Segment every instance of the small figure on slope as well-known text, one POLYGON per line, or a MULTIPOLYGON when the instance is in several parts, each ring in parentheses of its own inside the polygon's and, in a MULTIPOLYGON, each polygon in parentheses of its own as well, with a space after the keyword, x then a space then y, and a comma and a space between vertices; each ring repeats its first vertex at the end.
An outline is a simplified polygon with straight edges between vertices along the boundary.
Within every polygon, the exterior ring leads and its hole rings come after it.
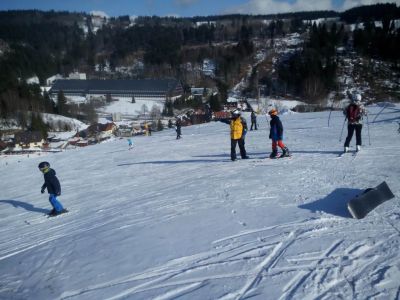
POLYGON ((129 150, 131 150, 133 147, 133 143, 132 139, 129 138, 127 141, 128 141, 129 150))
POLYGON ((257 116, 255 112, 253 110, 251 113, 251 126, 250 130, 252 131, 253 129, 253 125, 254 127, 254 129, 257 130, 257 116))
POLYGON ((349 152, 349 145, 355 130, 356 134, 356 150, 357 152, 361 150, 362 140, 361 136, 362 132, 362 119, 365 114, 366 116, 366 111, 364 107, 361 102, 361 98, 362 98, 360 94, 355 94, 352 98, 350 104, 344 109, 343 113, 348 121, 348 133, 344 145, 344 152, 349 152))
POLYGON ((247 124, 245 119, 241 117, 240 111, 236 109, 232 113, 232 119, 222 119, 219 121, 230 125, 231 133, 231 161, 235 161, 237 157, 236 154, 236 145, 238 144, 240 152, 242 159, 248 159, 248 157, 245 148, 245 137, 247 130, 247 124))
POLYGON ((176 131, 177 135, 176 139, 180 139, 181 137, 181 124, 182 126, 181 120, 182 119, 178 118, 176 120, 176 131))
POLYGON ((41 193, 44 193, 46 188, 49 194, 49 201, 53 208, 49 214, 49 216, 55 216, 67 212, 67 210, 63 208, 62 204, 58 201, 57 196, 61 196, 61 186, 56 174, 55 170, 51 169, 49 162, 41 162, 38 166, 39 170, 44 174, 44 179, 45 181, 41 188, 41 193))
POLYGON ((270 154, 270 158, 277 158, 278 153, 278 149, 277 146, 279 146, 282 150, 282 154, 278 157, 286 157, 290 156, 289 150, 284 144, 282 140, 283 140, 283 127, 281 122, 278 116, 278 111, 275 109, 271 109, 268 114, 269 114, 271 118, 270 125, 270 133, 268 138, 272 140, 272 153, 270 154))

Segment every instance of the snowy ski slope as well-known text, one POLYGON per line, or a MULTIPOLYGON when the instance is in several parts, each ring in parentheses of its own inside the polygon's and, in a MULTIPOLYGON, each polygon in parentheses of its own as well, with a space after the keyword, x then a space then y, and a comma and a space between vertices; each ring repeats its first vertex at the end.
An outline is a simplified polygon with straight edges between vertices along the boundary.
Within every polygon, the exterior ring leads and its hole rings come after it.
MULTIPOLYGON (((246 137, 246 148, 251 159, 231 162, 229 158, 229 125, 217 122, 182 128, 183 138, 176 141, 174 131, 166 130, 149 137, 134 137, 134 149, 129 151, 126 139, 121 139, 80 149, 33 157, 0 157, 0 299, 200 299, 398 299, 400 294, 400 135, 397 131, 400 114, 400 106, 388 107, 380 114, 381 106, 368 107, 371 146, 368 137, 368 126, 363 127, 363 150, 356 156, 350 153, 339 158, 346 132, 339 143, 343 120, 342 112, 333 112, 328 128, 328 112, 285 115, 281 117, 285 130, 284 140, 294 156, 289 159, 269 160, 270 146, 265 117, 259 116, 260 130, 249 132, 246 137), (385 180, 396 197, 380 206, 362 220, 353 220, 346 209, 346 202, 364 189, 378 185, 385 180), (46 195, 39 194, 43 178, 36 165, 43 160, 50 162, 62 184, 61 201, 71 212, 49 220, 44 215, 50 208, 46 195)), ((350 146, 355 149, 355 136, 350 146)))

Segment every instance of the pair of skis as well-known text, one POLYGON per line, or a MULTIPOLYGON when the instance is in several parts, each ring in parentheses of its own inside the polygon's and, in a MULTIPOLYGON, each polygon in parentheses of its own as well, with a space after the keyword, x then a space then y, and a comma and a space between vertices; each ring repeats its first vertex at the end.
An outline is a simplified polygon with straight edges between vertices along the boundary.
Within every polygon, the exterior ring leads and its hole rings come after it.
POLYGON ((67 209, 63 209, 61 212, 55 213, 51 213, 51 212, 47 214, 46 214, 48 218, 56 217, 69 212, 67 209))

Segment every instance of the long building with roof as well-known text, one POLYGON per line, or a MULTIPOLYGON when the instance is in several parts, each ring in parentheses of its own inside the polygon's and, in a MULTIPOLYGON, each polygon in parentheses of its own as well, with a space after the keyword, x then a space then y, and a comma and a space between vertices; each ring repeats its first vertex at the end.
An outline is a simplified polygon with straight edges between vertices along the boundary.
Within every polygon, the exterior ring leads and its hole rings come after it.
POLYGON ((49 91, 50 97, 53 99, 57 99, 58 92, 62 91, 65 96, 80 96, 89 99, 92 97, 108 96, 121 98, 135 98, 135 100, 145 100, 164 101, 168 99, 174 100, 175 99, 183 94, 183 89, 181 83, 175 79, 151 79, 129 80, 100 80, 93 79, 89 80, 56 80, 49 91))

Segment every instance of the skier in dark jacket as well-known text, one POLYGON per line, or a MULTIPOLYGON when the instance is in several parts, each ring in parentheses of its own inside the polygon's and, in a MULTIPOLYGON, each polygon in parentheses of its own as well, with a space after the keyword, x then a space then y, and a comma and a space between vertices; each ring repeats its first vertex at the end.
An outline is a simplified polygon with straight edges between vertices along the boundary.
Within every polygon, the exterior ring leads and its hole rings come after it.
POLYGON ((181 137, 181 127, 182 125, 181 120, 182 119, 178 118, 176 120, 176 131, 177 135, 176 139, 180 139, 181 137))
POLYGON ((270 125, 270 132, 269 137, 272 141, 272 153, 270 154, 270 158, 276 158, 278 153, 278 150, 277 146, 279 146, 282 150, 282 154, 278 157, 285 157, 290 156, 289 150, 284 144, 282 140, 283 140, 283 127, 281 122, 278 116, 278 112, 276 109, 272 109, 268 112, 271 118, 270 125))
POLYGON ((361 150, 362 140, 361 138, 362 134, 362 119, 365 114, 366 116, 366 111, 364 107, 361 102, 361 98, 362 98, 360 94, 355 94, 351 99, 351 103, 347 106, 343 112, 346 117, 348 121, 348 134, 345 141, 344 146, 344 152, 348 152, 350 143, 355 130, 356 136, 356 150, 357 152, 361 150))
POLYGON ((220 121, 224 123, 229 124, 231 129, 231 160, 234 161, 236 160, 236 146, 238 143, 240 152, 242 159, 249 159, 248 158, 245 148, 245 137, 247 130, 247 124, 245 119, 241 117, 241 114, 239 110, 232 111, 232 119, 221 119, 220 121))
POLYGON ((253 110, 251 113, 251 126, 250 130, 252 131, 253 130, 253 126, 254 124, 254 129, 257 130, 257 116, 253 110))
POLYGON ((49 214, 51 216, 57 215, 66 212, 61 203, 58 201, 57 196, 61 196, 61 186, 56 174, 55 170, 51 169, 49 162, 41 162, 38 166, 40 170, 44 175, 44 179, 45 181, 41 188, 41 193, 45 193, 46 187, 49 195, 49 201, 53 208, 49 214))

